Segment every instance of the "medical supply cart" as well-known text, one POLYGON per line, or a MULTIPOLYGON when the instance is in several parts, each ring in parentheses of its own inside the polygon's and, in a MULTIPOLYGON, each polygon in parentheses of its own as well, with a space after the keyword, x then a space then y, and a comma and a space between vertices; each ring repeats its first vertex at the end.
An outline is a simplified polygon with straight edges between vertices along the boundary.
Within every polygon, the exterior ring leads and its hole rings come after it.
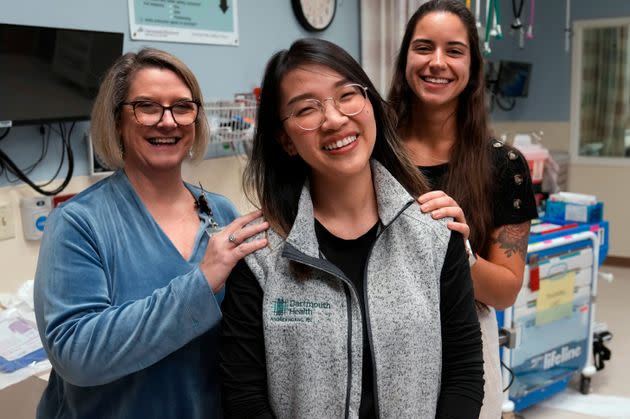
POLYGON ((501 350, 502 361, 509 369, 503 368, 504 387, 510 384, 503 408, 504 412, 518 412, 564 390, 575 373, 581 374, 580 391, 585 394, 589 391, 591 378, 597 370, 593 362, 593 335, 599 266, 607 254, 608 223, 603 221, 598 223, 567 226, 560 226, 557 231, 550 230, 544 234, 535 234, 536 225, 532 226, 522 288, 513 307, 498 313, 499 325, 509 333, 509 344, 501 350))

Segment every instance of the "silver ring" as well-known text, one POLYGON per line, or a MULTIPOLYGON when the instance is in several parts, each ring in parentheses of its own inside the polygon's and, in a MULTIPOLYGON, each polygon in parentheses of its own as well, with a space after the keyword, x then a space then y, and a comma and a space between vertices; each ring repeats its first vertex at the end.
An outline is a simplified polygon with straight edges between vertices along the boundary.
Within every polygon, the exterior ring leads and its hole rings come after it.
POLYGON ((238 245, 238 243, 237 243, 235 235, 232 232, 228 237, 228 241, 234 244, 234 245, 238 245))

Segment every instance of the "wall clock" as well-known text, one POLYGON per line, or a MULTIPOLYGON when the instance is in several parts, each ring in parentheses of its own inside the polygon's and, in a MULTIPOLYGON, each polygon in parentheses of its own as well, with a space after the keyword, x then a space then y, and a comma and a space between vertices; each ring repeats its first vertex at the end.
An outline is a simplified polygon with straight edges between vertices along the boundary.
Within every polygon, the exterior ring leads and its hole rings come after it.
POLYGON ((306 30, 315 32, 324 30, 332 23, 336 10, 336 0, 292 0, 292 6, 295 14, 299 22, 306 30))

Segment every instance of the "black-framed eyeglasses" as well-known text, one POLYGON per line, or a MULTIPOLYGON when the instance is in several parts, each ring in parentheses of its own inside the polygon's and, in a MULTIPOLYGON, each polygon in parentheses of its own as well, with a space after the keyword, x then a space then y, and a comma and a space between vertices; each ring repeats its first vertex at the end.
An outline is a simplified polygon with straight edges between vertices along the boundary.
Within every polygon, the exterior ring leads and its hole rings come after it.
POLYGON ((178 126, 187 126, 196 122, 200 106, 199 101, 180 101, 168 106, 164 106, 156 102, 144 100, 124 102, 121 105, 132 106, 135 119, 139 124, 147 126, 153 126, 157 124, 161 121, 166 110, 170 111, 173 119, 178 126))
POLYGON ((347 84, 338 88, 333 96, 320 100, 310 98, 296 101, 292 106, 290 114, 281 120, 281 123, 291 118, 295 121, 296 125, 302 129, 307 131, 311 131, 320 128, 326 119, 324 103, 331 99, 335 107, 341 114, 348 116, 353 116, 358 114, 363 111, 367 100, 367 87, 357 84, 347 84))

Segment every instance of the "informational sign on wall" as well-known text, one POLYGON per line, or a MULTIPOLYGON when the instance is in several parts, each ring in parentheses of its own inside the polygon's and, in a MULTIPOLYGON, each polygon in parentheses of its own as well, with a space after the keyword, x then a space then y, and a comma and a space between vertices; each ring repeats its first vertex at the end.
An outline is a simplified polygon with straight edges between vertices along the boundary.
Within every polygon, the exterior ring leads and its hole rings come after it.
POLYGON ((236 46, 239 44, 237 18, 237 0, 128 0, 130 24, 131 39, 136 40, 230 45, 236 46))

